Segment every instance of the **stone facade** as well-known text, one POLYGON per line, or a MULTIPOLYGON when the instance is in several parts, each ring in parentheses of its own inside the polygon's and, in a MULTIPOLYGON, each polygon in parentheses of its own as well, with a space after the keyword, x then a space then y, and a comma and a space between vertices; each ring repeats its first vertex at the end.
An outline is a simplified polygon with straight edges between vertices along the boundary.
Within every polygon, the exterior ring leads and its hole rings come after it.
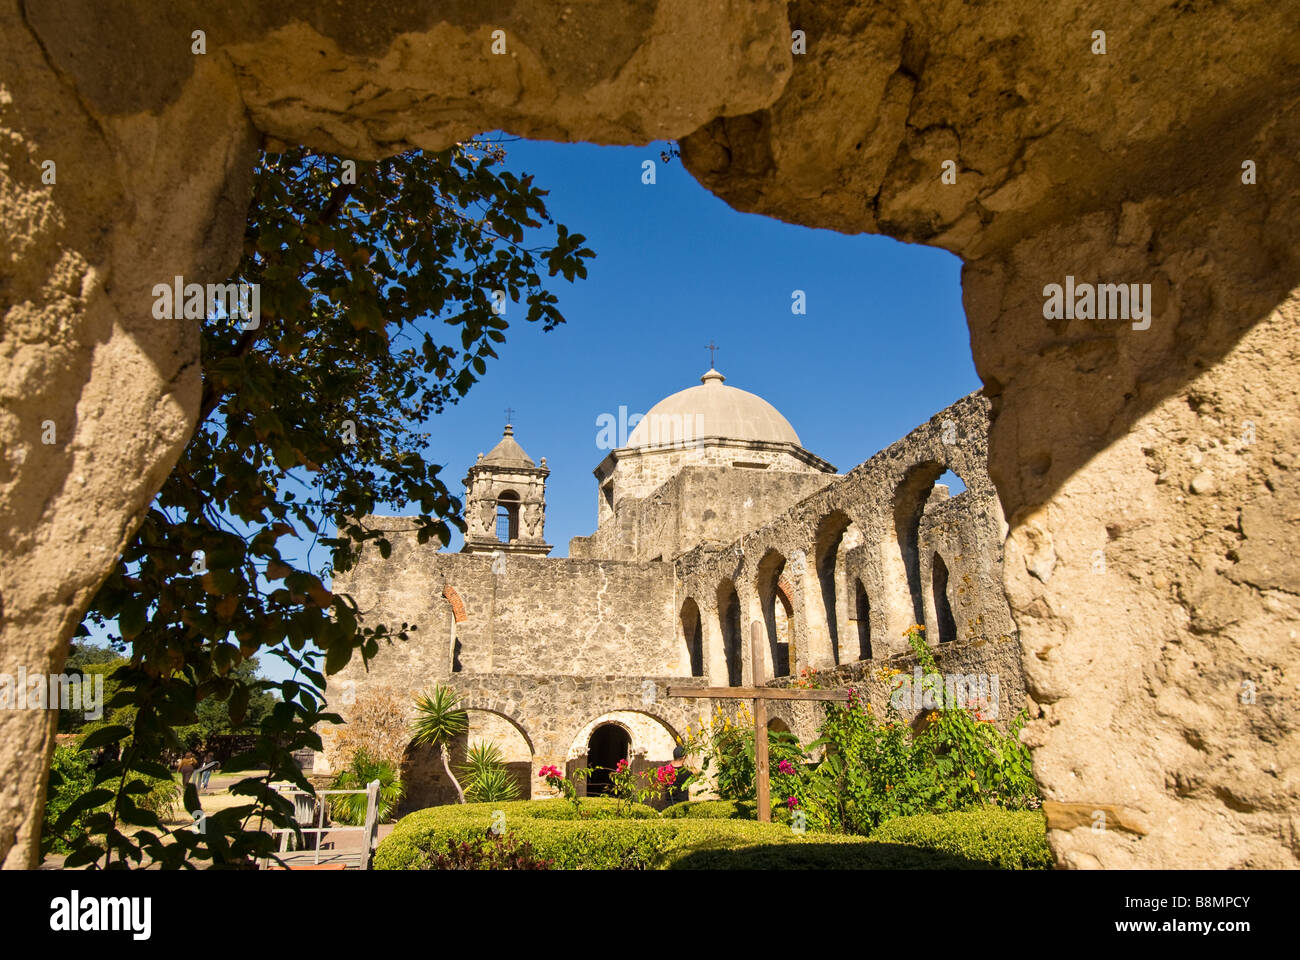
MULTIPOLYGON (((799 471, 746 466, 768 452, 763 439, 729 438, 727 459, 678 461, 680 469, 643 497, 623 496, 591 537, 574 539, 573 557, 557 559, 494 552, 485 536, 461 554, 418 543, 401 518, 371 518, 371 524, 390 531, 391 557, 368 559, 333 583, 374 620, 417 623, 416 639, 384 650, 367 671, 355 661, 330 686, 352 694, 366 687, 386 687, 407 700, 437 682, 458 690, 470 713, 471 729, 452 749, 454 763, 476 738, 499 743, 517 775, 534 796, 547 793, 535 772, 547 763, 570 769, 585 766, 597 730, 611 726, 634 767, 667 762, 676 738, 720 703, 665 695, 668 684, 737 685, 750 683, 747 624, 757 620, 768 632, 763 675, 780 685, 809 665, 868 691, 883 712, 894 672, 912 667, 902 633, 914 622, 926 624, 945 672, 996 677, 1002 724, 1025 704, 1015 630, 1000 586, 1004 524, 984 466, 989 401, 972 394, 842 477, 826 472, 810 453, 799 471), (952 498, 937 479, 948 469, 962 478, 967 489, 952 498)), ((415 749, 407 754, 408 806, 455 799, 433 752, 415 749)), ((806 741, 815 733, 822 707, 788 702, 774 705, 773 716, 806 741)), ((346 719, 347 703, 332 704, 346 719)))

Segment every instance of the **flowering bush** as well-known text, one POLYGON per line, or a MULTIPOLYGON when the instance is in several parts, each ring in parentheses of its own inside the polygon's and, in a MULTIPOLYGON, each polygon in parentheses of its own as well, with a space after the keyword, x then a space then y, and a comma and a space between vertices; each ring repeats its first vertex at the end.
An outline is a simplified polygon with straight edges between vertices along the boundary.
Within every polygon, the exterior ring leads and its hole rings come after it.
MULTIPOLYGON (((1017 737, 1026 715, 1017 716, 1006 735, 982 717, 985 705, 977 703, 933 712, 927 727, 913 735, 891 706, 889 719, 879 724, 856 690, 850 689, 847 703, 829 703, 817 740, 805 747, 810 752, 824 747, 824 760, 812 767, 780 762, 772 776, 773 796, 787 796, 787 806, 803 809, 809 828, 868 834, 887 819, 923 813, 939 813, 983 806, 999 806, 1010 810, 1035 809, 1039 805, 1027 750, 1017 737)), ((917 625, 908 630, 907 639, 924 671, 933 673, 937 667, 917 625)))
POLYGON ((627 760, 619 761, 611 776, 613 795, 618 802, 620 812, 632 804, 650 805, 665 799, 666 795, 675 785, 678 769, 671 764, 666 764, 657 768, 643 771, 639 774, 633 773, 627 760))
MULTIPOLYGON (((723 799, 754 799, 756 795, 753 717, 747 704, 742 702, 736 715, 725 714, 719 705, 708 722, 701 716, 698 729, 689 725, 682 743, 688 753, 703 756, 702 767, 704 771, 714 770, 719 796, 723 799)), ((769 763, 799 765, 807 759, 795 736, 790 732, 768 730, 769 763)))
POLYGON ((568 777, 553 764, 541 767, 538 773, 539 778, 543 778, 552 789, 560 793, 572 804, 577 819, 582 819, 582 813, 578 791, 578 781, 584 781, 593 773, 593 768, 589 767, 576 770, 568 777))

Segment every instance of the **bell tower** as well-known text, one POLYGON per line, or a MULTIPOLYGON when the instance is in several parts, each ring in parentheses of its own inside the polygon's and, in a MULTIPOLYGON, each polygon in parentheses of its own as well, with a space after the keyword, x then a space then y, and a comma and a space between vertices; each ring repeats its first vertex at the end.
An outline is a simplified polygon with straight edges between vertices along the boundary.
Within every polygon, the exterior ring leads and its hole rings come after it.
POLYGON ((463 553, 504 553, 538 556, 547 556, 553 547, 544 540, 545 482, 549 472, 543 457, 539 466, 532 461, 514 438, 512 425, 506 424, 501 441, 485 456, 481 452, 465 478, 465 516, 467 528, 463 553))

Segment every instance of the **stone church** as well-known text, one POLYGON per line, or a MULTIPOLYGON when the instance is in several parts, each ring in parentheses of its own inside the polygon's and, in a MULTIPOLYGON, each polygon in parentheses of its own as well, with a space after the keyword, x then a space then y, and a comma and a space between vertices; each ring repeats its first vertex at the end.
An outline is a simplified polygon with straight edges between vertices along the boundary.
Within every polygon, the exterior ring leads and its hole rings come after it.
MULTIPOLYGON (((765 637, 760 683, 788 684, 810 667, 825 685, 854 685, 884 711, 897 671, 911 673, 915 661, 903 637, 910 624, 922 624, 943 672, 994 678, 997 722, 1005 724, 1025 702, 1019 646, 1002 587, 1002 545, 1007 529, 986 468, 988 401, 978 393, 965 397, 844 474, 803 445, 795 428, 773 405, 710 369, 699 383, 666 397, 595 467, 597 531, 570 541, 568 558, 553 558, 545 534, 547 459, 533 460, 507 425, 500 441, 470 467, 465 480, 465 543, 460 553, 418 544, 402 518, 371 517, 369 523, 390 531, 391 557, 368 556, 333 588, 352 595, 367 619, 419 624, 410 641, 385 648, 367 671, 356 659, 330 686, 332 708, 347 718, 350 704, 381 688, 408 701, 437 682, 453 687, 469 711, 470 731, 453 756, 478 739, 498 745, 527 796, 546 795, 535 771, 545 765, 611 767, 624 757, 636 767, 668 761, 678 735, 720 704, 726 709, 740 702, 668 697, 667 686, 741 686, 753 682, 749 625, 758 622, 765 637), (938 479, 950 470, 966 487, 954 496, 938 479)), ((403 771, 409 810, 455 798, 431 749, 408 749, 403 771)), ((811 739, 822 709, 819 704, 784 701, 771 705, 771 725, 811 739)), ((317 771, 330 769, 329 731, 317 771)))

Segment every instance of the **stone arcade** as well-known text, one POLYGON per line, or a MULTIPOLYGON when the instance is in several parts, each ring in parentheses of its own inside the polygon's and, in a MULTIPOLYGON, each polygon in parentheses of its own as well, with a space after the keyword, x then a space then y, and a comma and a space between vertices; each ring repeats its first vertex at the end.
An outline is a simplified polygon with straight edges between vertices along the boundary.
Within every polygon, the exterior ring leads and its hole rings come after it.
MULTIPOLYGON (((391 558, 369 557, 335 583, 375 619, 418 622, 413 639, 385 650, 367 672, 355 660, 330 688, 353 700, 383 689, 413 705, 414 695, 439 681, 458 691, 469 709, 470 729, 452 753, 479 739, 497 743, 527 796, 546 792, 535 772, 548 764, 570 769, 627 758, 635 768, 668 761, 676 736, 718 701, 667 696, 667 687, 742 687, 750 682, 749 623, 763 624, 763 674, 780 687, 807 665, 863 688, 882 711, 892 689, 880 675, 883 664, 909 673, 914 663, 901 634, 914 622, 924 623, 946 673, 998 677, 1001 723, 1025 705, 1018 642, 1001 586, 1004 523, 985 468, 988 402, 976 394, 966 397, 844 476, 803 446, 791 424, 763 398, 726 384, 724 375, 711 368, 698 385, 666 397, 596 468, 598 530, 570 542, 569 558, 551 558, 542 538, 546 466, 537 467, 507 427, 501 441, 471 467, 465 481, 468 534, 459 554, 419 544, 400 518, 370 518, 369 523, 391 529, 391 558), (675 420, 704 425, 690 444, 656 438, 644 424, 675 420), (963 479, 967 489, 953 497, 937 479, 948 469, 963 479)), ((404 767, 409 809, 455 799, 431 750, 408 750, 404 767)), ((816 703, 784 699, 771 706, 771 721, 810 740, 822 710, 816 703)), ((325 730, 326 749, 317 769, 330 767, 331 731, 325 730)), ((348 717, 347 701, 330 706, 348 717)))

